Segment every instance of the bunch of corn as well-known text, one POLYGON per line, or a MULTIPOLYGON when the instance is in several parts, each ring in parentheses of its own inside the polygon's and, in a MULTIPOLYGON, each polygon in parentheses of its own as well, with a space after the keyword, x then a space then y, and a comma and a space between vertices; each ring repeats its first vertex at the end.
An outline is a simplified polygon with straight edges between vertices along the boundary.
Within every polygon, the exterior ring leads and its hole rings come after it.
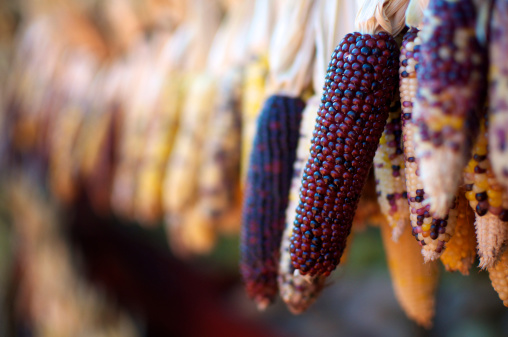
POLYGON ((387 122, 374 158, 374 170, 376 178, 376 187, 378 195, 378 199, 382 212, 386 217, 390 226, 393 230, 393 238, 395 242, 408 224, 409 214, 407 200, 406 184, 404 170, 404 153, 402 143, 401 103, 397 94, 391 105, 387 122))
POLYGON ((504 306, 508 307, 508 286, 507 282, 508 278, 508 250, 505 251, 500 257, 498 262, 493 266, 488 269, 491 282, 493 287, 499 295, 500 298, 503 302, 504 306))
POLYGON ((508 40, 507 36, 508 22, 508 1, 504 0, 495 0, 492 6, 490 26, 489 55, 489 138, 489 152, 493 170, 499 183, 508 189, 508 105, 506 101, 506 93, 508 89, 508 66, 506 62, 506 52, 508 49, 508 40))
POLYGON ((464 194, 464 191, 462 187, 459 191, 457 206, 457 222, 454 235, 447 244, 445 250, 440 257, 440 259, 447 271, 458 271, 467 276, 476 256, 476 239, 473 213, 464 194))
MULTIPOLYGON (((337 265, 344 250, 347 237, 350 232, 353 218, 363 187, 388 116, 389 106, 396 88, 399 50, 393 38, 376 24, 369 27, 369 20, 375 15, 371 14, 366 20, 360 21, 362 33, 348 33, 334 51, 327 72, 322 100, 318 113, 310 151, 310 157, 305 167, 302 182, 300 202, 297 208, 290 250, 293 266, 303 274, 328 276, 337 265)), ((384 11, 386 18, 394 18, 398 5, 391 1, 379 3, 379 10, 384 11)))
POLYGON ((20 273, 20 281, 17 285, 16 314, 20 315, 19 319, 24 321, 28 318, 33 324, 33 334, 43 337, 91 335, 102 337, 124 336, 128 337, 141 336, 141 332, 129 314, 117 306, 102 292, 87 282, 79 267, 78 258, 65 240, 61 222, 59 220, 57 207, 51 197, 43 195, 33 182, 25 178, 15 177, 7 187, 10 198, 10 208, 17 242, 16 246, 20 273))
POLYGON ((437 288, 439 273, 437 262, 433 261, 425 263, 421 255, 419 247, 416 245, 410 235, 410 228, 406 226, 398 241, 394 243, 391 238, 392 229, 384 220, 381 225, 381 232, 388 265, 396 298, 408 317, 420 325, 428 328, 432 325, 432 321, 435 311, 435 296, 437 288))
POLYGON ((420 26, 423 9, 418 1, 411 1, 406 14, 406 19, 411 27, 404 37, 402 42, 399 73, 400 77, 400 90, 403 124, 403 134, 405 161, 405 170, 411 225, 413 229, 412 233, 422 247, 422 253, 426 261, 435 260, 443 251, 447 243, 453 235, 456 223, 457 210, 453 207, 447 211, 446 216, 440 217, 431 215, 428 197, 421 178, 420 162, 416 155, 416 148, 418 144, 415 139, 417 128, 413 121, 413 108, 418 86, 417 71, 419 67, 421 40, 421 33, 416 26, 420 26))
POLYGON ((476 134, 476 124, 485 96, 485 73, 486 55, 475 36, 476 12, 472 0, 431 0, 424 16, 422 29, 418 36, 421 40, 420 57, 417 74, 418 78, 417 94, 412 119, 417 129, 415 134, 416 154, 419 160, 419 169, 427 197, 426 204, 430 205, 429 212, 440 218, 445 218, 449 208, 454 205, 463 167, 467 164, 473 140, 476 134))
POLYGON ((480 258, 480 268, 489 268, 493 266, 501 255, 508 244, 508 197, 503 188, 498 182, 491 167, 488 150, 488 137, 487 130, 484 119, 480 126, 480 132, 473 149, 473 157, 467 166, 464 171, 465 195, 471 206, 475 212, 475 221, 476 233, 478 244, 478 254, 480 258))
POLYGON ((248 295, 256 301, 259 308, 263 309, 272 302, 277 293, 277 274, 279 259, 279 249, 285 222, 285 211, 287 206, 290 183, 295 158, 299 127, 304 104, 300 99, 281 96, 272 96, 265 102, 264 107, 258 120, 258 126, 251 156, 244 203, 241 237, 241 254, 240 269, 248 295))

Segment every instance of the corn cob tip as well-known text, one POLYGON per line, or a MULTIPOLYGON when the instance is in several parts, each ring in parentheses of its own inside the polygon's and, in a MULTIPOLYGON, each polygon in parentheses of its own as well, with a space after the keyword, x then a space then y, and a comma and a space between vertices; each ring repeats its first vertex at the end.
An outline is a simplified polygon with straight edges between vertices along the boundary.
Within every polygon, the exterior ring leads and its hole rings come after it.
POLYGON ((267 308, 271 303, 271 302, 269 299, 265 298, 255 298, 254 300, 256 304, 258 311, 262 312, 266 310, 267 308))
POLYGON ((422 253, 424 260, 425 264, 426 263, 437 260, 440 257, 441 253, 439 253, 433 250, 423 249, 422 248, 422 253))
POLYGON ((479 259, 479 263, 478 267, 483 270, 489 269, 495 266, 498 259, 494 256, 481 256, 479 259))

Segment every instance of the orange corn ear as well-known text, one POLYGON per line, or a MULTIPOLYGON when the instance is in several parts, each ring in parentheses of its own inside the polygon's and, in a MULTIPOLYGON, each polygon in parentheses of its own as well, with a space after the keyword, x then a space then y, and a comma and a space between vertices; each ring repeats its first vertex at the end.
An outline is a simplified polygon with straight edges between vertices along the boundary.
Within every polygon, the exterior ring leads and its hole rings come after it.
POLYGON ((419 247, 415 244, 408 225, 395 244, 391 238, 392 230, 386 222, 383 222, 381 226, 381 232, 395 295, 399 303, 405 312, 407 316, 420 325, 429 328, 432 326, 432 321, 435 311, 435 296, 439 275, 439 270, 436 262, 432 262, 424 263, 419 247))
POLYGON ((461 173, 469 158, 472 141, 476 132, 478 115, 484 103, 486 83, 485 73, 486 55, 475 34, 475 7, 472 0, 431 0, 424 16, 422 30, 418 37, 422 38, 419 67, 417 72, 418 80, 418 88, 414 111, 412 118, 418 130, 414 136, 417 143, 416 154, 420 162, 421 178, 430 203, 430 212, 440 217, 445 217, 448 210, 453 204, 461 179, 461 173))
POLYGON ((496 261, 503 252, 508 241, 508 196, 498 182, 494 175, 488 156, 488 136, 486 130, 485 122, 482 121, 478 138, 473 150, 473 157, 465 169, 464 176, 464 181, 466 185, 466 191, 465 195, 474 211, 476 219, 475 223, 478 246, 478 254, 480 258, 480 268, 489 268, 493 266, 496 261))
POLYGON ((506 61, 508 46, 508 1, 504 0, 498 0, 493 3, 492 16, 490 23, 489 58, 489 104, 490 108, 489 115, 489 150, 491 163, 499 183, 508 189, 508 103, 507 99, 508 64, 506 61))
POLYGON ((458 213, 456 226, 454 235, 449 242, 445 251, 440 258, 447 271, 458 271, 465 275, 469 275, 469 271, 474 261, 476 254, 476 240, 473 213, 469 207, 468 202, 464 195, 464 191, 462 189, 459 193, 457 209, 458 213))
POLYGON ((492 267, 488 269, 493 288, 494 288, 503 302, 504 306, 508 307, 508 251, 505 251, 502 255, 497 263, 492 267))
POLYGON ((428 201, 428 195, 424 189, 420 174, 420 163, 416 157, 415 140, 416 127, 412 120, 413 110, 418 82, 416 75, 416 70, 419 65, 419 53, 421 41, 420 32, 415 28, 411 28, 404 37, 401 49, 400 64, 400 92, 402 108, 404 149, 405 159, 405 170, 411 225, 413 229, 413 234, 421 246, 425 260, 435 260, 443 251, 448 241, 454 233, 457 211, 451 208, 444 217, 432 216, 429 210, 431 206, 423 204, 428 201))
POLYGON ((397 241, 404 228, 409 222, 409 208, 407 204, 407 199, 406 184, 404 170, 404 154, 402 146, 402 137, 401 108, 399 98, 397 94, 391 106, 387 122, 374 158, 374 170, 376 178, 376 188, 378 196, 378 200, 382 212, 386 217, 390 226, 393 231, 392 235, 395 242, 397 241))

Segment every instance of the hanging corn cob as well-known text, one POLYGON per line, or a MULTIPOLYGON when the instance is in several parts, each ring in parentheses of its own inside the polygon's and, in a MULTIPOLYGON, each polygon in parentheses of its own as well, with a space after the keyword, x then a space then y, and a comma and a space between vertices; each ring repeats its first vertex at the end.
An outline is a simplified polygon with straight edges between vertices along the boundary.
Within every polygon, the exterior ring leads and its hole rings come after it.
POLYGON ((392 234, 392 230, 388 224, 384 221, 381 225, 381 232, 388 265, 396 298, 408 317, 420 325, 429 328, 432 326, 432 321, 435 311, 435 295, 438 283, 439 271, 437 263, 435 261, 424 263, 420 250, 410 235, 410 228, 406 226, 398 241, 394 243, 391 238, 392 234))
POLYGON ((457 223, 454 235, 446 245, 446 249, 440 257, 440 259, 447 271, 458 271, 465 275, 469 275, 469 271, 473 263, 476 256, 476 238, 474 224, 474 219, 472 210, 469 208, 468 201, 465 197, 463 187, 459 191, 457 206, 457 223))
POLYGON ((296 6, 291 0, 285 0, 281 5, 280 13, 270 45, 268 94, 269 94, 259 118, 253 147, 249 163, 249 168, 245 192, 240 247, 241 256, 240 269, 249 296, 256 301, 259 309, 263 309, 272 302, 277 293, 277 273, 279 262, 281 240, 284 229, 285 217, 298 140, 300 124, 304 103, 299 97, 310 82, 310 72, 314 51, 313 21, 314 17, 314 2, 307 0, 299 2, 296 6), (301 26, 308 27, 302 31, 301 26))
POLYGON ((239 185, 241 133, 240 98, 239 86, 241 82, 240 68, 236 68, 225 74, 218 86, 217 100, 209 128, 208 135, 208 140, 205 145, 204 156, 199 176, 199 192, 200 198, 198 205, 204 221, 210 222, 216 226, 227 216, 229 212, 233 212, 240 192, 239 185))
POLYGON ((415 148, 417 144, 415 138, 416 126, 413 122, 412 117, 418 83, 416 70, 419 69, 421 33, 416 27, 421 25, 425 1, 411 1, 406 12, 407 23, 411 28, 405 35, 402 43, 400 60, 401 64, 399 72, 400 76, 400 91, 402 108, 406 182, 407 186, 407 196, 409 204, 411 226, 413 227, 413 234, 422 247, 422 253, 426 261, 435 260, 443 251, 446 244, 453 234, 456 223, 457 210, 453 208, 448 211, 445 217, 432 216, 429 211, 430 207, 424 203, 428 197, 420 177, 420 167, 415 148))
POLYGON ((508 66, 506 62, 506 52, 508 49, 508 1, 504 0, 493 1, 492 15, 490 25, 489 58, 489 134, 489 152, 493 170, 499 183, 508 189, 508 106, 506 102, 506 93, 508 89, 508 66))
POLYGON ((407 197, 405 175, 404 159, 402 141, 401 106, 398 93, 390 106, 387 123, 374 158, 374 170, 376 178, 376 187, 378 195, 378 199, 382 212, 386 217, 390 226, 393 230, 393 240, 397 241, 405 226, 407 226, 409 221, 409 210, 407 204, 407 197))
POLYGON ((508 307, 508 261, 508 250, 506 250, 500 257, 498 262, 493 266, 488 269, 491 282, 493 287, 498 294, 500 298, 503 302, 504 306, 508 307))
POLYGON ((480 127, 480 132, 473 149, 473 157, 467 166, 464 171, 465 195, 471 207, 475 212, 475 220, 476 234, 478 245, 478 254, 480 258, 480 268, 489 268, 493 266, 501 255, 508 244, 508 196, 495 177, 490 163, 488 150, 488 135, 486 129, 485 120, 482 120, 480 127))
POLYGON ((475 31, 476 11, 472 0, 431 0, 424 17, 422 30, 419 35, 421 42, 420 62, 418 72, 418 87, 412 120, 416 127, 415 140, 417 144, 416 155, 419 160, 419 171, 427 197, 425 203, 430 205, 429 211, 439 217, 444 218, 448 210, 455 202, 455 197, 461 178, 460 172, 467 163, 476 130, 477 119, 485 97, 485 84, 484 67, 486 63, 485 53, 476 38, 475 31))
MULTIPOLYGON (((393 19, 400 8, 400 3, 379 1, 375 6, 365 6, 364 11, 370 15, 360 12, 357 18, 361 32, 347 34, 332 55, 325 82, 324 92, 313 136, 309 160, 305 166, 299 203, 290 248, 293 265, 301 274, 318 275, 329 275, 339 262, 345 247, 346 239, 350 232, 354 213, 388 115, 389 106, 396 88, 398 64, 398 48, 393 38, 382 28, 380 22, 372 21, 375 12, 379 10, 385 14, 383 17, 393 19)), ((403 25, 390 32, 396 34, 402 29, 403 25)), ((389 20, 386 26, 392 29, 389 20)))
MULTIPOLYGON (((210 121, 213 106, 210 104, 216 95, 216 83, 209 75, 204 74, 197 77, 191 85, 184 104, 180 126, 173 150, 168 161, 163 188, 163 197, 166 225, 169 237, 171 249, 180 256, 187 255, 192 251, 203 251, 202 247, 188 246, 189 241, 180 240, 181 237, 189 237, 184 231, 196 231, 185 224, 184 218, 190 206, 195 202, 197 190, 197 178, 202 158, 202 150, 207 138, 206 127, 210 121)), ((196 240, 196 246, 207 240, 196 240)), ((209 237, 208 230, 203 232, 204 236, 209 237)), ((206 242, 206 247, 212 247, 211 243, 206 242)))
POLYGON ((281 244, 278 282, 280 295, 292 313, 297 314, 302 313, 312 304, 322 291, 325 281, 324 277, 312 277, 300 275, 292 266, 289 249, 293 225, 291 221, 295 218, 295 210, 298 204, 303 171, 303 167, 309 156, 309 148, 311 144, 312 134, 314 128, 315 114, 319 107, 329 57, 341 37, 354 28, 353 18, 357 11, 357 6, 354 2, 344 1, 336 1, 332 2, 321 2, 317 5, 316 12, 317 17, 315 21, 316 57, 313 74, 313 81, 314 95, 308 99, 306 107, 303 112, 296 158, 293 168, 293 175, 286 216, 286 226, 281 244), (345 18, 345 20, 339 20, 339 16, 345 18))

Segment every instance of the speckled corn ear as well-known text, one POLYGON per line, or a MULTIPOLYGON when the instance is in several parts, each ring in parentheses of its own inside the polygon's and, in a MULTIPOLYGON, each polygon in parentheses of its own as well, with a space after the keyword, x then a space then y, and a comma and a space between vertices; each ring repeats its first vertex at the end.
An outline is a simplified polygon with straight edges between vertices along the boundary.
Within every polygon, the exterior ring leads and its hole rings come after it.
POLYGON ((477 141, 473 149, 473 157, 467 166, 464 171, 464 179, 466 192, 465 195, 471 206, 474 209, 476 218, 475 223, 478 246, 478 254, 480 258, 480 268, 488 268, 492 267, 503 252, 508 242, 508 196, 495 177, 490 163, 488 151, 488 137, 484 120, 482 120, 480 131, 477 141))
POLYGON ((386 222, 382 222, 381 231, 388 265, 396 298, 408 317, 420 325, 429 328, 432 326, 432 321, 435 311, 435 297, 439 276, 439 270, 437 262, 432 261, 425 264, 420 252, 420 250, 411 237, 408 225, 397 242, 393 242, 391 235, 392 230, 386 222))
POLYGON ((494 288, 503 302, 504 306, 508 307, 508 249, 502 255, 497 263, 492 267, 488 269, 493 288, 494 288))
POLYGON ((438 258, 453 234, 456 223, 457 212, 455 208, 448 209, 444 217, 433 216, 430 212, 431 205, 425 204, 429 196, 426 192, 421 177, 420 163, 416 156, 415 146, 420 144, 415 142, 415 133, 417 129, 412 118, 415 99, 418 85, 418 81, 416 72, 419 67, 421 38, 418 29, 413 27, 405 34, 401 48, 400 65, 400 91, 402 110, 404 151, 405 157, 405 172, 411 224, 414 236, 422 247, 422 253, 426 261, 434 260, 438 258))
POLYGON ((413 116, 413 121, 417 128, 415 139, 417 145, 416 154, 420 162, 420 175, 428 197, 426 201, 430 204, 430 212, 441 218, 446 216, 448 209, 453 205, 458 187, 461 180, 461 173, 469 158, 471 146, 477 131, 478 115, 484 103, 486 83, 485 73, 486 55, 476 38, 475 32, 476 18, 476 11, 472 0, 431 0, 424 16, 422 29, 419 35, 421 42, 420 64, 417 72, 418 80, 418 87, 413 116))
POLYGON ((374 35, 357 33, 348 33, 335 50, 330 61, 325 82, 324 92, 319 110, 312 141, 309 159, 305 166, 300 195, 300 202, 297 209, 290 249, 293 265, 301 274, 318 275, 327 275, 335 269, 340 260, 364 184, 388 116, 390 104, 397 85, 398 59, 399 51, 395 41, 389 34, 382 32, 374 35))
POLYGON ((265 103, 259 118, 248 171, 243 211, 243 220, 240 241, 241 256, 240 269, 248 295, 257 302, 259 308, 263 309, 272 302, 277 294, 277 274, 279 262, 279 252, 285 221, 285 213, 288 202, 289 191, 298 140, 299 129, 304 103, 301 99, 281 96, 271 96, 265 103))
POLYGON ((508 54, 508 0, 497 0, 493 2, 490 26, 489 51, 489 104, 490 108, 489 113, 489 152, 493 170, 499 183, 508 189, 508 98, 507 94, 508 90, 508 63, 506 59, 508 54))
POLYGON ((440 257, 440 259, 447 271, 451 272, 458 271, 464 275, 468 275, 476 256, 476 245, 477 247, 474 223, 474 215, 468 204, 468 200, 464 197, 464 190, 461 188, 459 192, 457 207, 457 223, 454 235, 446 245, 446 249, 440 257))
POLYGON ((374 170, 376 178, 376 188, 378 196, 378 200, 382 212, 386 217, 390 226, 393 230, 392 236, 395 241, 397 241, 405 226, 409 225, 409 208, 407 202, 407 193, 406 189, 404 156, 402 140, 401 106, 398 93, 391 105, 387 123, 374 158, 374 170))

